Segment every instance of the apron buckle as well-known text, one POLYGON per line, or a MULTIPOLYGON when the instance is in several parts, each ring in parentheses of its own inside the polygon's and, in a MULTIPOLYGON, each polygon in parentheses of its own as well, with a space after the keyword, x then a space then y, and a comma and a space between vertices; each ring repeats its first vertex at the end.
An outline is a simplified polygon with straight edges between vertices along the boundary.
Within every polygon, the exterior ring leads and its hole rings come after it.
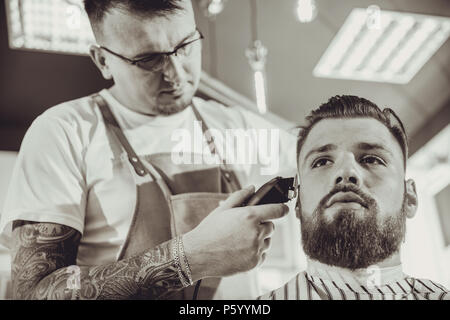
POLYGON ((144 168, 138 157, 134 156, 129 156, 128 158, 136 173, 140 176, 144 176, 146 173, 144 168))

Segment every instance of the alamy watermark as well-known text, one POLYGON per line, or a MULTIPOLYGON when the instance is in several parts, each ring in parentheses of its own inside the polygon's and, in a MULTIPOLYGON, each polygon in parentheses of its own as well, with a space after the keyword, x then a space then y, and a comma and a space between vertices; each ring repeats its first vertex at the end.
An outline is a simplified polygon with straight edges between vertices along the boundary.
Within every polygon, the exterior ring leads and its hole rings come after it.
POLYGON ((72 290, 80 290, 81 288, 81 272, 80 267, 75 265, 70 265, 72 266, 67 267, 66 272, 71 274, 70 275, 66 281, 66 285, 67 289, 72 290))
POLYGON ((225 160, 227 164, 238 165, 260 165, 260 175, 271 175, 275 174, 279 171, 280 155, 280 129, 230 129, 220 130, 212 128, 208 129, 203 136, 201 128, 201 121, 195 121, 193 130, 184 129, 177 129, 172 132, 171 140, 176 143, 171 152, 171 157, 172 161, 175 165, 186 164, 193 164, 220 165, 221 158, 225 160), (213 140, 215 147, 215 156, 210 150, 213 140), (192 155, 201 155, 200 157, 192 155))

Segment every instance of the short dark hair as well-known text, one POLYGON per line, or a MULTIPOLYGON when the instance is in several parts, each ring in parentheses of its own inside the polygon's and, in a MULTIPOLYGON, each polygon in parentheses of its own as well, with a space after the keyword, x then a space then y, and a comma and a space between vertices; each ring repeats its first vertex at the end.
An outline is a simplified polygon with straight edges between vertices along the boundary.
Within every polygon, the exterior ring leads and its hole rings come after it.
POLYGON ((347 95, 339 95, 331 98, 325 103, 310 113, 306 118, 307 125, 297 127, 300 129, 297 141, 297 163, 298 161, 301 149, 309 133, 316 123, 324 119, 349 118, 373 118, 385 125, 400 145, 403 155, 405 170, 406 168, 406 161, 408 157, 408 138, 403 124, 400 119, 392 109, 386 108, 382 110, 374 103, 366 99, 357 96, 347 95))
POLYGON ((99 26, 108 10, 115 9, 120 9, 132 13, 144 16, 166 16, 182 9, 182 8, 179 4, 182 0, 84 0, 84 7, 94 31, 94 33, 99 31, 99 26))

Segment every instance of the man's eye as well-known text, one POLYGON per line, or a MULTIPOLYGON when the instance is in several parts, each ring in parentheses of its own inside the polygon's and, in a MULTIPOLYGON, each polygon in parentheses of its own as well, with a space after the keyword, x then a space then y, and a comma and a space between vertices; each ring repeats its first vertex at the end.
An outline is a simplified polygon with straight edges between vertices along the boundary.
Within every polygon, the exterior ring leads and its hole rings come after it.
POLYGON ((384 161, 377 157, 373 156, 366 156, 361 159, 361 163, 373 165, 375 164, 378 165, 385 165, 384 161))
POLYGON ((156 54, 151 54, 153 55, 150 55, 141 59, 140 58, 140 62, 149 62, 158 61, 160 59, 160 55, 156 54))
POLYGON ((327 162, 332 162, 328 159, 324 158, 320 159, 319 159, 314 162, 313 161, 312 168, 317 168, 323 166, 327 164, 327 162))

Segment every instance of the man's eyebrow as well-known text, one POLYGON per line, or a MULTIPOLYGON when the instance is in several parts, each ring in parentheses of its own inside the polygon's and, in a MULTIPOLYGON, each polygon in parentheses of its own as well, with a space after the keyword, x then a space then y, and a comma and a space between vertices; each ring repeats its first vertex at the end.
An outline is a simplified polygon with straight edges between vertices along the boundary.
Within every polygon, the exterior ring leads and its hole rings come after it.
MULTIPOLYGON (((133 60, 137 60, 156 54, 167 53, 165 52, 156 52, 152 51, 154 52, 146 52, 136 55, 131 59, 133 60)), ((175 46, 175 49, 179 47, 184 44, 185 41, 186 43, 186 40, 192 37, 197 31, 197 27, 195 30, 183 38, 178 45, 175 46)))
POLYGON ((382 145, 377 143, 372 143, 360 142, 362 143, 358 143, 357 148, 363 150, 367 151, 376 150, 383 151, 391 155, 393 155, 391 151, 387 149, 382 145))
POLYGON ((327 144, 320 147, 313 149, 307 153, 306 158, 305 156, 305 161, 313 154, 318 153, 322 153, 330 151, 337 149, 337 146, 333 144, 327 144))

